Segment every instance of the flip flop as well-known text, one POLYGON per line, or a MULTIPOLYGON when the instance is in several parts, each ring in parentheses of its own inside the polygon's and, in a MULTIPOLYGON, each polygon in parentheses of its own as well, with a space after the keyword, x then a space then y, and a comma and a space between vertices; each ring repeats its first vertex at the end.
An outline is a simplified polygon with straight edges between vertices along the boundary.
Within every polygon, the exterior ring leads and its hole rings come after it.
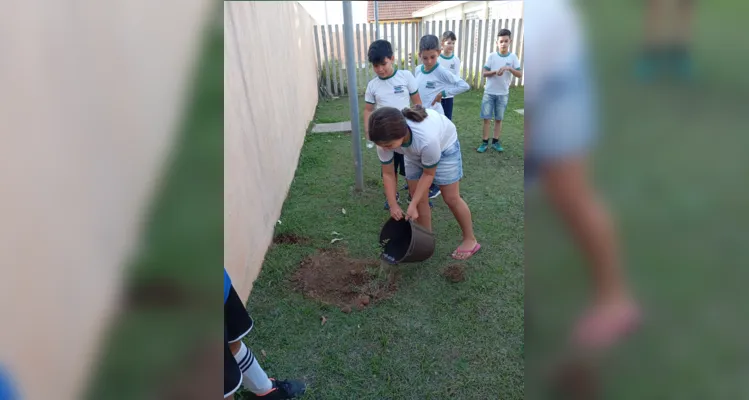
POLYGON ((462 261, 468 260, 471 257, 481 249, 481 245, 477 242, 473 249, 468 251, 462 250, 458 248, 452 253, 451 257, 454 259, 462 261), (459 258, 455 256, 459 254, 468 254, 468 256, 464 258, 459 258))

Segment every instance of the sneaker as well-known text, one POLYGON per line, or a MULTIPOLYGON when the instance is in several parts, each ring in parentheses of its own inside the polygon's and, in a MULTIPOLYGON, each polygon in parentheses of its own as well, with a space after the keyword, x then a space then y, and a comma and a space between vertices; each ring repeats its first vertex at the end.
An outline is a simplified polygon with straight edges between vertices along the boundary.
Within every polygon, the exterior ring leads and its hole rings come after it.
POLYGON ((407 183, 401 188, 401 190, 405 190, 408 191, 409 189, 409 187, 407 183))
MULTIPOLYGON (((390 211, 390 208, 389 204, 387 200, 386 199, 384 205, 384 210, 390 211)), ((396 193, 396 200, 399 204, 400 199, 399 197, 399 193, 396 193)))
POLYGON ((438 186, 433 184, 430 188, 429 191, 429 198, 432 199, 436 198, 437 197, 441 194, 441 191, 438 186))
POLYGON ((263 395, 258 395, 250 392, 248 396, 251 399, 259 399, 278 400, 295 398, 304 394, 306 390, 306 386, 303 382, 290 380, 286 381, 281 381, 270 378, 272 385, 272 390, 263 395))
POLYGON ((482 144, 477 148, 477 152, 482 153, 486 152, 486 151, 488 147, 488 143, 486 142, 482 142, 482 144))
POLYGON ((502 147, 501 142, 498 141, 498 142, 493 143, 492 146, 493 149, 499 152, 503 152, 503 148, 502 147))

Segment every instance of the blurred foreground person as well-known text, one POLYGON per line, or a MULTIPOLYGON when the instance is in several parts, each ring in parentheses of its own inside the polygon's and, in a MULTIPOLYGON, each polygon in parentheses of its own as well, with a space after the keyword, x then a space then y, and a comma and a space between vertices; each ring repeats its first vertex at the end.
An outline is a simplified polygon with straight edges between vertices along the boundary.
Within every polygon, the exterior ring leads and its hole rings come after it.
POLYGON ((625 281, 617 236, 611 214, 595 189, 589 171, 588 154, 596 137, 595 102, 584 34, 575 9, 568 0, 548 0, 534 12, 535 4, 527 4, 534 18, 534 28, 526 34, 526 47, 529 52, 529 72, 526 87, 527 111, 525 115, 526 127, 525 137, 526 143, 525 176, 527 185, 538 183, 548 197, 554 209, 565 224, 585 257, 593 284, 593 291, 589 306, 577 322, 571 336, 571 343, 574 348, 589 350, 607 349, 638 326, 640 319, 640 311, 625 281))

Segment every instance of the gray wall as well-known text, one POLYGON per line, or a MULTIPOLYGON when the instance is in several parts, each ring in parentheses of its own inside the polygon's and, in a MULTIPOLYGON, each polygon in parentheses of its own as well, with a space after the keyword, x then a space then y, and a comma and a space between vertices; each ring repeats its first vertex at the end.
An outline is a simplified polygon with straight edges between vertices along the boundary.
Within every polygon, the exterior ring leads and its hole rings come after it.
POLYGON ((313 118, 318 99, 313 19, 297 2, 224 2, 225 34, 225 58, 224 98, 225 116, 225 184, 224 223, 225 265, 241 298, 247 299, 261 266, 294 174, 308 124, 313 118))

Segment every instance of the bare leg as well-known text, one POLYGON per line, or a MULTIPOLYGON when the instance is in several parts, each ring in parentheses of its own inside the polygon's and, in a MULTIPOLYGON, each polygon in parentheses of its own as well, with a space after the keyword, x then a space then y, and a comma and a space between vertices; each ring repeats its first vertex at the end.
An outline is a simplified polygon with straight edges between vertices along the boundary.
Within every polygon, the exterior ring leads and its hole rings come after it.
POLYGON ((491 121, 490 119, 484 119, 483 122, 483 140, 488 140, 489 138, 489 136, 491 121))
POLYGON ((495 120, 494 127, 494 134, 493 138, 495 139, 499 139, 501 134, 502 124, 502 120, 495 120))
MULTIPOLYGON (((425 195, 421 202, 417 206, 419 217, 416 221, 417 223, 431 232, 432 231, 431 216, 431 209, 429 206, 429 200, 428 195, 425 195)), ((413 198, 418 184, 418 180, 408 180, 409 192, 413 198)))
POLYGON ((616 235, 610 214, 588 181, 585 159, 581 157, 555 162, 543 166, 541 171, 544 187, 554 206, 570 229, 588 261, 595 288, 593 306, 578 325, 575 335, 577 343, 590 347, 608 347, 633 327, 639 318, 638 311, 625 283, 620 264, 620 258, 616 235))
MULTIPOLYGON (((476 246, 477 242, 473 229, 472 218, 471 212, 466 202, 460 197, 459 188, 459 181, 452 184, 440 187, 442 194, 444 200, 455 217, 461 228, 463 236, 461 245, 457 249, 466 252, 470 252, 476 246)), ((467 256, 471 253, 459 253, 463 255, 467 256)))

